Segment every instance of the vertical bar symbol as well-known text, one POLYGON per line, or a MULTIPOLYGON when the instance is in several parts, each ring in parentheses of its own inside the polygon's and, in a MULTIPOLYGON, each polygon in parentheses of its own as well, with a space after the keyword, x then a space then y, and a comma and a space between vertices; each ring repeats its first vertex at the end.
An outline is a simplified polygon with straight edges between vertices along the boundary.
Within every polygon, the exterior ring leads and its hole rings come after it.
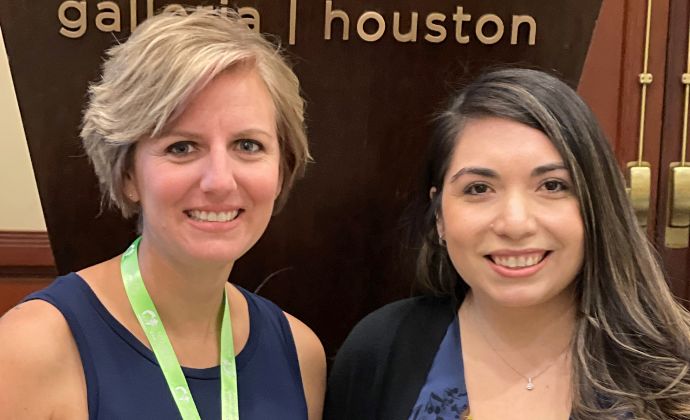
POLYGON ((289 31, 289 45, 295 45, 296 23, 296 18, 297 0, 290 0, 290 8, 289 31))
POLYGON ((130 32, 132 32, 136 29, 137 25, 137 0, 130 0, 130 32))

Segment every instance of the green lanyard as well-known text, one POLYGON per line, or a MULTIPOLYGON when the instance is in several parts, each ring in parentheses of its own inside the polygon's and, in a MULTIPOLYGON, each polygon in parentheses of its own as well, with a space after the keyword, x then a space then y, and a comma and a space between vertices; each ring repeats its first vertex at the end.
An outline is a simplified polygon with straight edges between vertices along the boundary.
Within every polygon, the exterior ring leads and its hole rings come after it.
MULTIPOLYGON (((183 420, 196 420, 200 417, 182 370, 154 305, 144 285, 138 263, 138 249, 141 238, 139 236, 122 255, 121 264, 121 272, 125 289, 132 307, 149 341, 183 420)), ((222 420, 239 420, 238 408, 236 368, 231 324, 227 297, 224 291, 223 317, 221 329, 220 363, 222 420)))

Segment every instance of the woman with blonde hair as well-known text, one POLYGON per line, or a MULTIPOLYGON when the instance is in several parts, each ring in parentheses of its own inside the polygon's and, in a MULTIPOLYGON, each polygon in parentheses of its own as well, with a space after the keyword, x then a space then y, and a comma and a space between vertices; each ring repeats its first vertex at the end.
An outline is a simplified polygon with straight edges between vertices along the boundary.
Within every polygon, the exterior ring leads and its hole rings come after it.
POLYGON ((320 419, 325 382, 325 356, 319 340, 309 328, 268 301, 228 282, 234 262, 252 247, 262 235, 273 213, 284 204, 295 179, 302 173, 309 156, 298 80, 276 47, 249 29, 233 11, 190 10, 188 14, 162 14, 146 20, 125 43, 109 49, 101 78, 90 87, 81 136, 105 197, 127 217, 138 216, 141 236, 120 256, 59 278, 47 288, 32 295, 0 319, 0 418, 23 419, 199 419, 320 419))
POLYGON ((387 305, 359 322, 339 351, 329 381, 325 419, 512 419, 690 419, 690 315, 672 296, 650 244, 636 222, 616 160, 592 112, 570 87, 556 78, 536 70, 504 69, 486 72, 454 95, 448 109, 439 116, 418 200, 411 213, 418 252, 418 281, 425 295, 387 305))

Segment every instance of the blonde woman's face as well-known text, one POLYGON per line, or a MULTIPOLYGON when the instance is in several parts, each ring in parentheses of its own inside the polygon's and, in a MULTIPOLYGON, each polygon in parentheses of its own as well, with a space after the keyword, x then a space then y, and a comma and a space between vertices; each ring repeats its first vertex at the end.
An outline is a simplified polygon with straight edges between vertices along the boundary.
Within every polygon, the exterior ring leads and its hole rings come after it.
POLYGON ((273 211, 274 202, 280 191, 280 152, 277 135, 274 105, 265 85, 254 68, 238 67, 219 74, 192 99, 182 114, 168 126, 160 137, 142 140, 136 147, 133 173, 125 188, 126 193, 133 193, 140 201, 143 213, 143 242, 176 259, 183 260, 225 263, 232 263, 254 245, 265 230, 273 211))
POLYGON ((570 299, 571 286, 582 266, 584 251, 584 227, 570 176, 558 151, 543 133, 520 123, 500 118, 484 118, 469 121, 460 135, 445 178, 437 227, 441 236, 445 238, 449 255, 455 268, 470 287, 476 299, 505 307, 523 307, 541 304, 556 299, 570 299))

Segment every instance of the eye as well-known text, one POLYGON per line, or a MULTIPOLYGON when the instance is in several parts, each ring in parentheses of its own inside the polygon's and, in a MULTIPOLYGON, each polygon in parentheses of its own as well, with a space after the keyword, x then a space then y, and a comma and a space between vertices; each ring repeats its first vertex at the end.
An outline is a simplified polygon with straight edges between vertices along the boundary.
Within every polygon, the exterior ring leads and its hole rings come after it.
POLYGON ((558 192, 567 191, 569 190, 569 186, 563 181, 559 180, 546 180, 542 185, 544 189, 550 192, 558 192))
POLYGON ((188 154, 194 151, 195 147, 193 143, 189 141, 180 141, 174 143, 170 145, 166 148, 166 153, 176 156, 183 156, 188 154))
POLYGON ((469 195, 480 195, 488 193, 490 190, 489 186, 485 184, 479 183, 475 183, 467 186, 463 191, 464 194, 469 195))
POLYGON ((243 152, 253 154, 263 150, 263 146, 258 142, 254 140, 246 139, 241 139, 236 144, 238 149, 243 152))

